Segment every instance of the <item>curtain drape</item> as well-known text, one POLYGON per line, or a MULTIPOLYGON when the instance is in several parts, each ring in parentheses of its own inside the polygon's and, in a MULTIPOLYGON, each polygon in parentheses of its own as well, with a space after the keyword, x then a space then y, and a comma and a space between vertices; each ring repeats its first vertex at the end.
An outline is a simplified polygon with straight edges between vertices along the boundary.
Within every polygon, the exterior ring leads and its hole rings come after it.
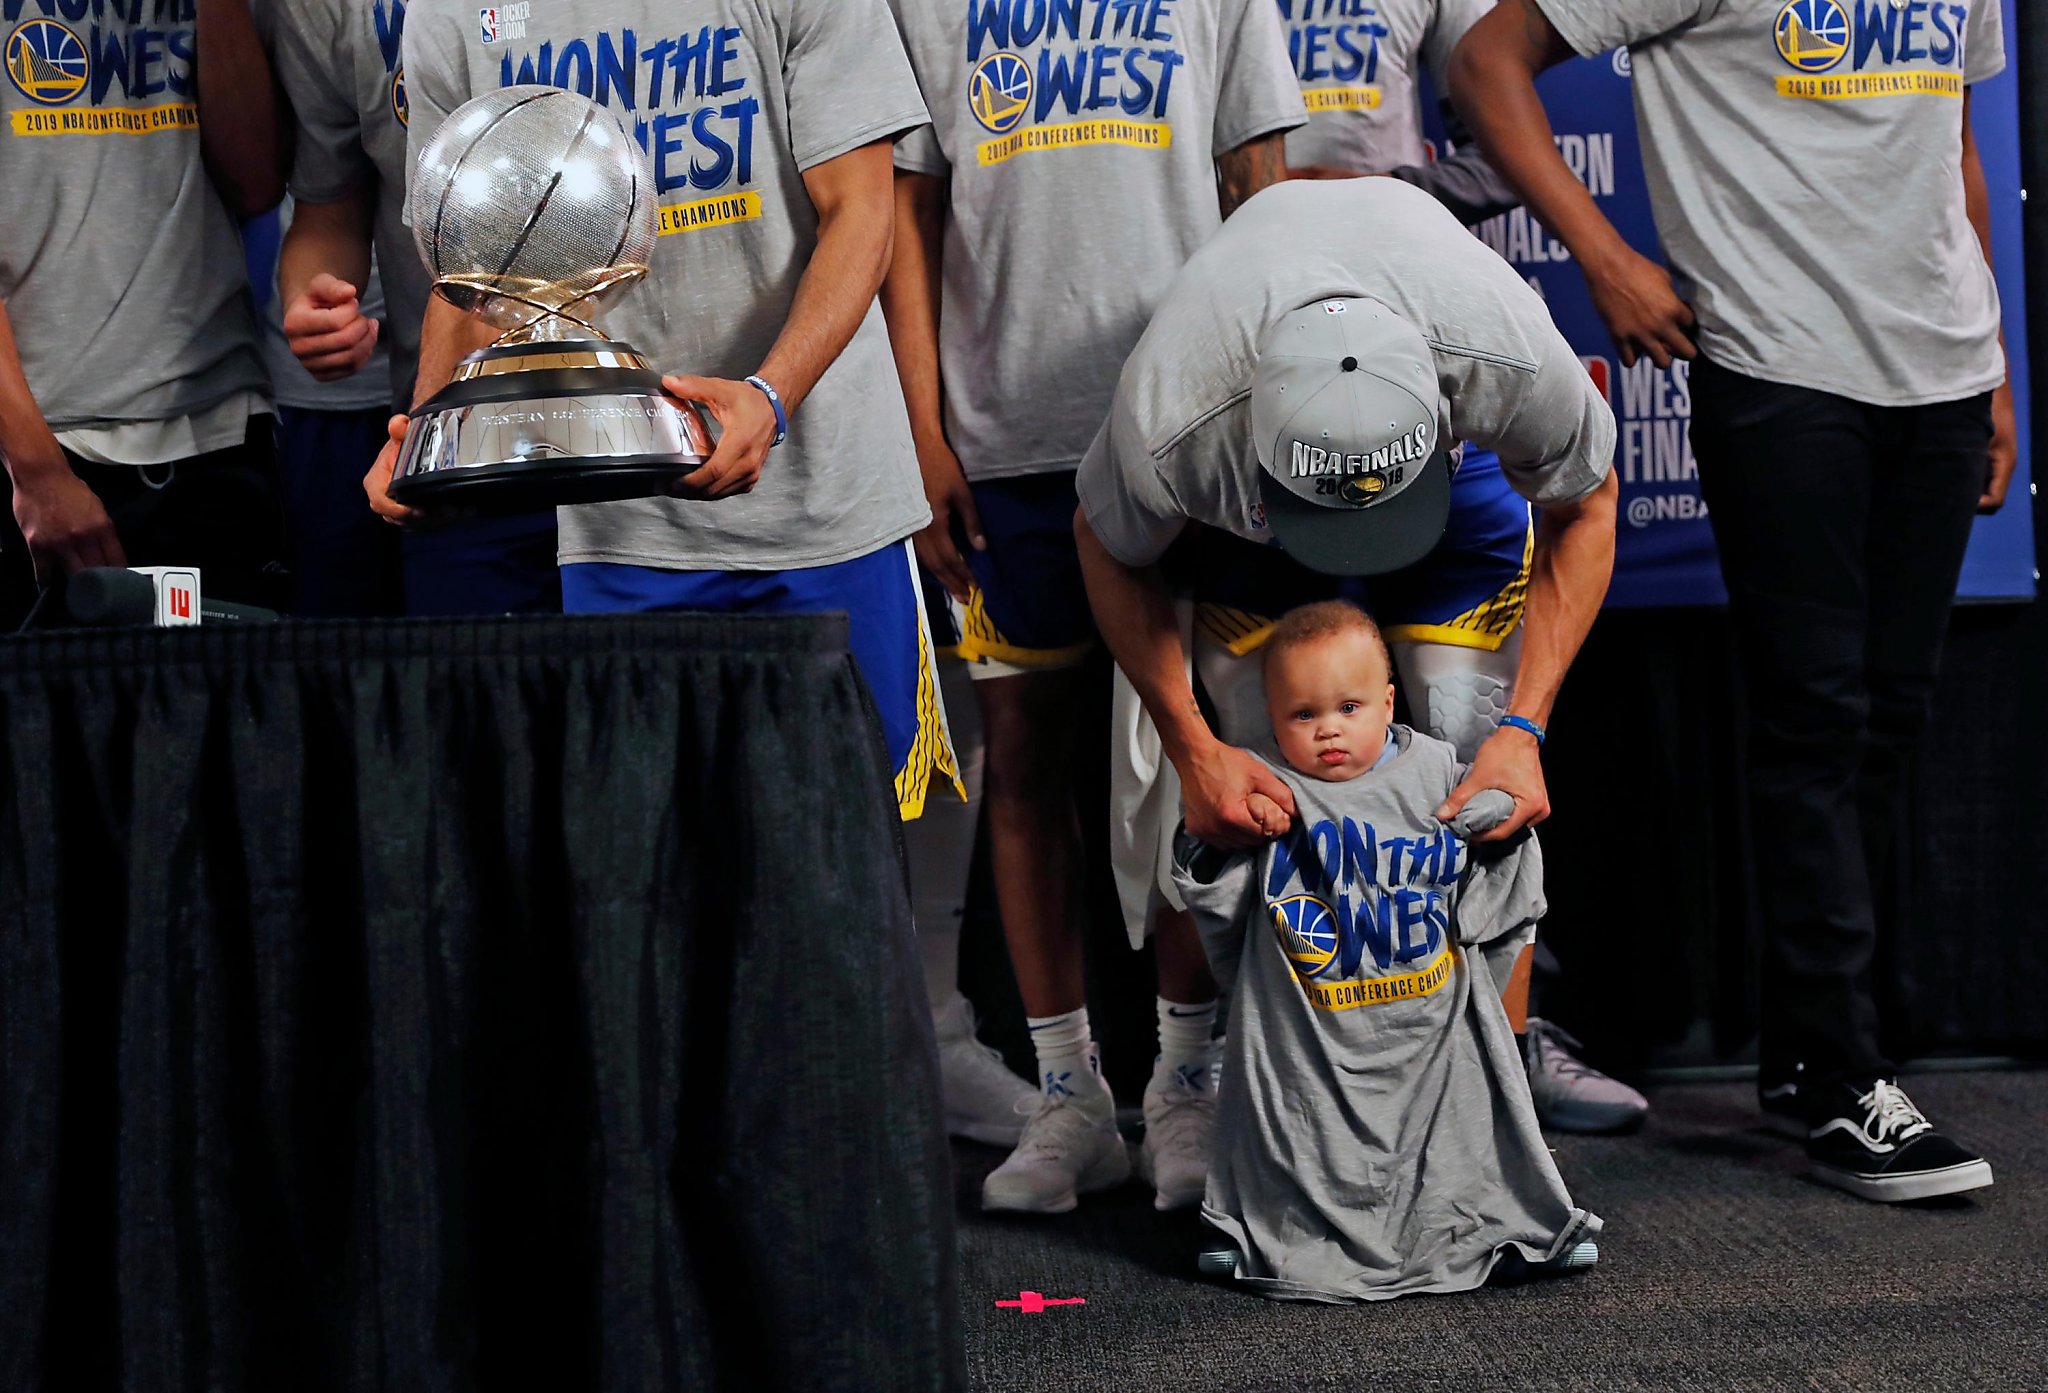
POLYGON ((0 658, 0 1387, 62 1390, 932 1388, 960 1382, 950 1170, 880 731, 846 648, 844 619, 665 617, 219 628, 15 639, 0 658))

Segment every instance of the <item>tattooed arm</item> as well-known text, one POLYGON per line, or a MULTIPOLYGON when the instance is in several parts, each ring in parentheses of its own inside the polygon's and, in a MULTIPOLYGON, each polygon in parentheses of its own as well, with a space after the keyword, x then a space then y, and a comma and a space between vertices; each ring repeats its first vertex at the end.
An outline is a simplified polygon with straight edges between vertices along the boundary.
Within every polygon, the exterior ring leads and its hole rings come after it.
POLYGON ((1253 139, 1221 155, 1217 161, 1221 214, 1226 220, 1246 201, 1261 190, 1287 178, 1284 148, 1284 132, 1277 132, 1253 139))

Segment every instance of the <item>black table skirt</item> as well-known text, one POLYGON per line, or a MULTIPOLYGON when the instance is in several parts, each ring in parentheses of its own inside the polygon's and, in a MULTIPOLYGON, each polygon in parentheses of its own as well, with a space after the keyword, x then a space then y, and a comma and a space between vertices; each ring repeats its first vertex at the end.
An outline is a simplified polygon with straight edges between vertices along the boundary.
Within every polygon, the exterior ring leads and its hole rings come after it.
POLYGON ((843 619, 660 618, 234 627, 14 640, 0 646, 0 1388, 175 1390, 889 1388, 960 1382, 949 1168, 880 730, 847 652, 843 619))

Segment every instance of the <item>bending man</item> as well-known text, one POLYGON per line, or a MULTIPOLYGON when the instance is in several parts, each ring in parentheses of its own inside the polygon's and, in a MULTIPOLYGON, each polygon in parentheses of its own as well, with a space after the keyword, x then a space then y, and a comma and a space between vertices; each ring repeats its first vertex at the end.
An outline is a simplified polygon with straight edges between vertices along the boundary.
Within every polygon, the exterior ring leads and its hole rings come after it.
POLYGON ((1197 708, 1166 573, 1191 554, 1209 571, 1224 547, 1235 575, 1256 571, 1289 601, 1343 593, 1373 603, 1358 576, 1397 589, 1458 537, 1445 534, 1457 441, 1496 451, 1507 479, 1538 510, 1522 649, 1508 716, 1479 749, 1470 774, 1437 815, 1449 819, 1478 788, 1500 788, 1515 797, 1515 813, 1485 840, 1508 838, 1549 813, 1538 749, 1554 697, 1606 593, 1614 551, 1613 416, 1531 288, 1429 196, 1394 180, 1286 183, 1254 197, 1183 270, 1124 369, 1110 419, 1081 466, 1076 530, 1089 594, 1102 634, 1155 722, 1181 782, 1189 832, 1216 845, 1244 847, 1285 832, 1295 812, 1285 786, 1237 746, 1260 742, 1266 724, 1257 663, 1207 649, 1203 673, 1221 728, 1213 733, 1197 708))

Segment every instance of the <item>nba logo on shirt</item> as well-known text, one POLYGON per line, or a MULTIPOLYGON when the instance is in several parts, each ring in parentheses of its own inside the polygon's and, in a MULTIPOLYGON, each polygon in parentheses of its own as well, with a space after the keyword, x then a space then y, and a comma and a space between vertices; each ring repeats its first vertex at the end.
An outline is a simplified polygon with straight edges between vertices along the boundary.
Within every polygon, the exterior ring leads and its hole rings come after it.
POLYGON ((528 21, 531 11, 531 0, 515 0, 517 2, 502 6, 479 8, 479 32, 483 43, 490 44, 504 40, 517 40, 526 38, 528 21))
POLYGON ((1324 303, 1323 308, 1326 314, 1334 316, 1348 313, 1348 307, 1343 301, 1331 300, 1324 303))

